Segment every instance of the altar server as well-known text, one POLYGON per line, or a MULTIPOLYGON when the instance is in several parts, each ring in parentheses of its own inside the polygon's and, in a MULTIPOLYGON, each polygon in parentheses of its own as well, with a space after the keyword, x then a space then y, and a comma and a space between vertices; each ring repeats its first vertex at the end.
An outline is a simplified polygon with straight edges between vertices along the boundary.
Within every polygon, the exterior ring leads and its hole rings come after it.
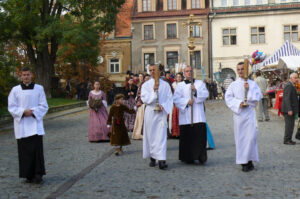
POLYGON ((207 140, 206 119, 204 111, 204 103, 207 98, 209 94, 205 84, 200 80, 192 79, 192 68, 188 66, 184 68, 184 72, 185 80, 177 85, 175 91, 173 100, 176 106, 179 110, 180 139, 179 142, 179 160, 189 164, 194 163, 196 159, 201 165, 207 161, 207 153, 206 148, 207 140), (191 98, 191 88, 194 92, 194 94, 191 98), (193 122, 191 116, 191 111, 193 111, 193 122), (191 85, 191 81, 193 81, 195 85, 191 85), (193 110, 190 108, 193 107, 193 110))
MULTIPOLYGON (((172 94, 170 86, 168 83, 161 79, 159 79, 159 86, 155 85, 154 74, 154 69, 159 66, 150 65, 149 70, 152 78, 143 84, 141 91, 141 99, 146 106, 144 116, 143 139, 143 158, 150 158, 150 167, 154 167, 156 164, 156 160, 158 160, 159 168, 163 170, 167 168, 166 160, 167 140, 167 115, 171 112, 173 104, 172 94), (159 101, 160 111, 155 111, 157 97, 159 101), (158 95, 156 94, 158 90, 158 95)), ((164 70, 160 67, 160 71, 164 70)))
POLYGON ((31 69, 27 67, 22 69, 21 76, 22 83, 20 85, 13 87, 8 98, 8 109, 14 119, 14 127, 15 137, 17 140, 19 160, 19 178, 26 178, 26 182, 31 183, 31 182, 38 183, 42 183, 42 176, 45 175, 45 171, 43 149, 43 135, 45 134, 43 124, 43 118, 48 110, 48 106, 45 95, 44 90, 42 86, 31 82, 32 74, 31 69))
POLYGON ((244 63, 240 62, 237 66, 237 71, 239 78, 230 85, 226 92, 225 97, 225 101, 228 107, 232 110, 233 114, 234 126, 234 130, 236 149, 236 164, 242 164, 242 171, 247 172, 253 170, 254 168, 252 161, 258 162, 259 161, 257 145, 257 133, 256 122, 255 107, 258 101, 262 98, 262 94, 260 89, 254 81, 250 80, 245 81, 243 77, 244 77, 244 63), (243 106, 243 104, 245 93, 245 89, 249 89, 247 95, 247 102, 250 106, 243 106))

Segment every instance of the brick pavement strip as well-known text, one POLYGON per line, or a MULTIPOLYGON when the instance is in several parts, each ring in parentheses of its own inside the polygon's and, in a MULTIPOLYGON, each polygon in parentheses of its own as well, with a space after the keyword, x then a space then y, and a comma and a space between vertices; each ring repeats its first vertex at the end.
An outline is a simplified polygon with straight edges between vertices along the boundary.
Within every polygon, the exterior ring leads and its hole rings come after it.
POLYGON ((284 122, 273 114, 270 122, 259 123, 259 131, 258 144, 261 163, 256 164, 256 169, 251 173, 242 173, 239 166, 235 164, 235 148, 234 143, 232 114, 225 106, 223 102, 206 103, 208 121, 216 142, 216 149, 208 152, 208 161, 205 166, 181 164, 178 160, 178 140, 168 140, 168 157, 169 171, 162 171, 157 168, 148 168, 148 160, 142 160, 142 141, 132 141, 132 145, 125 147, 125 153, 121 156, 108 155, 103 158, 105 154, 109 154, 111 150, 109 143, 88 143, 87 137, 88 111, 51 120, 46 121, 45 154, 47 174, 43 185, 31 185, 23 183, 18 179, 17 150, 13 134, 0 134, 0 198, 45 198, 49 196, 56 196, 63 199, 68 198, 152 198, 214 198, 219 199, 228 198, 255 198, 259 199, 266 198, 270 199, 285 198, 289 199, 300 198, 300 152, 300 142, 295 146, 282 145, 284 122))

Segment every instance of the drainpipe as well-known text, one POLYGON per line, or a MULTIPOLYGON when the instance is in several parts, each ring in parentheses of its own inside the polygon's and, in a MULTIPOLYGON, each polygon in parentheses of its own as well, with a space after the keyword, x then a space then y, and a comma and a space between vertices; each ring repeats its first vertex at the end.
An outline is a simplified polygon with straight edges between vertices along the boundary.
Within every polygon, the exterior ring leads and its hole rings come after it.
POLYGON ((214 0, 211 0, 211 6, 209 16, 209 60, 210 58, 209 64, 210 74, 210 78, 214 79, 213 78, 213 56, 212 45, 213 47, 212 42, 213 42, 212 35, 212 23, 213 19, 216 15, 216 13, 212 10, 214 7, 214 0), (212 17, 211 15, 210 17, 210 13, 213 13, 212 17))

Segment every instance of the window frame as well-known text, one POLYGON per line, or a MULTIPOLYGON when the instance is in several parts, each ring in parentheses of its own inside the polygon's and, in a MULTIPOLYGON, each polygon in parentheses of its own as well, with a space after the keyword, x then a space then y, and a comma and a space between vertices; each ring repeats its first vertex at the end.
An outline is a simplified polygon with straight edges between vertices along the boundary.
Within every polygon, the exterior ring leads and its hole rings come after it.
MULTIPOLYGON (((172 50, 168 50, 167 52, 166 50, 166 63, 167 67, 171 70, 172 67, 168 65, 168 59, 172 59, 171 58, 168 58, 168 53, 177 53, 177 64, 179 61, 179 52, 177 50, 173 50, 172 52, 172 50)), ((173 60, 175 58, 172 57, 173 60)), ((176 65, 172 66, 175 67, 175 66, 176 65)))
POLYGON ((286 41, 285 36, 286 33, 289 33, 289 41, 292 42, 298 42, 300 41, 299 34, 299 25, 297 24, 286 24, 284 25, 283 26, 283 36, 284 42, 286 41), (297 40, 295 41, 293 41, 293 33, 297 33, 297 40), (297 31, 293 31, 292 27, 295 26, 297 27, 297 31), (288 26, 289 26, 289 31, 285 31, 285 27, 288 26))
POLYGON ((200 9, 201 7, 201 0, 191 0, 191 9, 200 9), (194 4, 194 8, 193 6, 194 4))
POLYGON ((178 39, 179 38, 178 31, 178 23, 176 22, 167 22, 165 25, 165 38, 168 39, 178 39), (168 25, 175 25, 175 33, 176 33, 175 37, 168 37, 168 25))
POLYGON ((142 0, 142 10, 143 12, 147 12, 152 11, 151 7, 152 7, 151 3, 152 4, 151 0, 142 0))
MULTIPOLYGON (((143 52, 143 64, 144 72, 148 71, 147 70, 147 68, 146 68, 148 64, 145 63, 145 59, 146 61, 145 56, 147 54, 153 54, 153 64, 155 64, 155 52, 143 52)), ((152 64, 150 62, 149 60, 149 64, 152 64)))
POLYGON ((143 40, 148 41, 154 40, 155 38, 155 24, 153 23, 146 23, 148 24, 144 24, 142 25, 143 29, 142 32, 143 30, 143 40), (152 39, 146 39, 145 30, 145 26, 152 26, 152 39))
POLYGON ((120 58, 110 58, 109 61, 109 73, 112 74, 116 74, 120 73, 120 58), (114 72, 112 72, 111 70, 111 66, 112 62, 114 64, 114 72), (115 72, 116 70, 116 64, 118 64, 118 72, 115 72), (111 61, 114 60, 118 60, 118 62, 113 62, 111 61))
POLYGON ((251 44, 265 44, 266 42, 266 31, 265 26, 252 26, 254 27, 250 27, 250 40, 251 44), (256 36, 257 37, 256 40, 258 42, 254 43, 252 41, 252 36, 256 36), (264 42, 260 42, 260 35, 264 35, 264 42), (259 32, 260 27, 261 28, 264 28, 264 32, 262 33, 263 32, 259 32), (252 29, 255 28, 256 28, 256 33, 252 33, 252 29))
POLYGON ((228 0, 221 0, 221 7, 227 7, 228 5, 228 0))
POLYGON ((199 62, 200 66, 198 68, 197 65, 197 59, 196 57, 195 66, 193 66, 193 58, 190 54, 190 65, 194 68, 200 69, 202 64, 201 65, 202 60, 201 53, 202 53, 200 49, 199 50, 195 50, 194 52, 194 57, 195 55, 195 53, 198 52, 199 52, 199 62))
POLYGON ((192 36, 194 38, 201 38, 201 37, 202 33, 201 35, 202 31, 201 33, 202 29, 202 25, 197 25, 197 23, 196 21, 194 25, 193 23, 193 28, 192 35, 189 36, 192 36), (195 37, 195 30, 196 26, 199 27, 199 36, 196 35, 195 37))
POLYGON ((239 6, 240 5, 240 1, 238 0, 233 0, 232 3, 233 6, 239 6))
POLYGON ((167 0, 167 6, 168 10, 177 10, 177 4, 178 4, 177 0, 167 0), (171 1, 171 5, 170 7, 170 3, 171 1))
POLYGON ((222 42, 223 46, 236 46, 237 44, 237 28, 235 27, 230 27, 226 28, 222 28, 222 42), (228 44, 224 44, 224 37, 229 37, 228 44), (232 44, 231 41, 231 37, 234 36, 235 36, 235 44, 232 44), (225 34, 224 36, 224 30, 228 30, 228 34, 225 34), (231 34, 231 30, 235 30, 235 34, 231 34))

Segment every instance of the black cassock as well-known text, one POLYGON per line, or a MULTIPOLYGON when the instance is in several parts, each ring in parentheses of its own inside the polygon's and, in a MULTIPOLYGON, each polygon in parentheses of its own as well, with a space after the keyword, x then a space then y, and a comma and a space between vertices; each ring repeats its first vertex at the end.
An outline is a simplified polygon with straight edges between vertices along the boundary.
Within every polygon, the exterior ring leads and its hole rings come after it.
POLYGON ((19 163, 19 176, 22 178, 32 179, 36 175, 45 175, 44 155, 43 154, 43 136, 37 135, 33 135, 35 136, 32 136, 20 139, 17 140, 18 147, 19 163))
POLYGON ((200 163, 205 163, 207 159, 207 152, 206 148, 207 140, 206 123, 196 123, 192 125, 190 124, 184 125, 180 125, 180 129, 179 150, 179 160, 183 161, 184 162, 190 162, 194 160, 199 160, 200 163))

